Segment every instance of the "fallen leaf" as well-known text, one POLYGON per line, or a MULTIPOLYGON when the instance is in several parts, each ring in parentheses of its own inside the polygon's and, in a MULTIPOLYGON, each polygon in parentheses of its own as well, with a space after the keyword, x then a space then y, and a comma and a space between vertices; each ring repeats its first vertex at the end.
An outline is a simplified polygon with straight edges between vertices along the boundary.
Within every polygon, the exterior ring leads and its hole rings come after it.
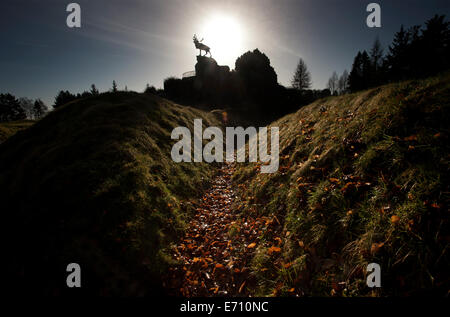
POLYGON ((282 242, 282 241, 280 237, 276 237, 273 239, 277 241, 280 246, 282 242))
POLYGON ((371 247, 371 253, 374 254, 378 252, 380 248, 385 244, 383 243, 373 243, 371 247))
POLYGON ((292 266, 292 262, 290 262, 285 264, 283 263, 282 262, 283 267, 287 269, 288 268, 292 266))
POLYGON ((256 245, 256 243, 252 243, 248 245, 247 248, 250 249, 254 248, 256 245))
POLYGON ((283 286, 283 282, 282 284, 281 282, 277 284, 274 289, 272 293, 273 296, 278 296, 280 292, 280 290, 283 286))
POLYGON ((404 141, 417 141, 417 135, 412 135, 408 137, 406 137, 405 136, 404 141))
POLYGON ((273 254, 274 253, 280 252, 281 250, 281 248, 274 246, 273 246, 269 248, 268 251, 269 255, 273 254))
POLYGON ((400 220, 400 217, 396 215, 392 215, 394 216, 391 216, 391 221, 393 224, 397 224, 400 220))

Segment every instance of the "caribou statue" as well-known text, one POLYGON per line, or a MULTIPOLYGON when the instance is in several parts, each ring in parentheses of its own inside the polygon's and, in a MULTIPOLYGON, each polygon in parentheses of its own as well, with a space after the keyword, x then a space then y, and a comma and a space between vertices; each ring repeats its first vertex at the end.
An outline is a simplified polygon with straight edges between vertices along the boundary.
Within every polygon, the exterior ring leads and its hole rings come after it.
POLYGON ((194 33, 193 40, 193 41, 197 50, 198 48, 200 52, 200 56, 202 56, 202 51, 205 51, 205 57, 208 53, 209 54, 211 58, 212 56, 210 51, 210 47, 202 43, 203 39, 202 40, 198 40, 196 35, 194 33))

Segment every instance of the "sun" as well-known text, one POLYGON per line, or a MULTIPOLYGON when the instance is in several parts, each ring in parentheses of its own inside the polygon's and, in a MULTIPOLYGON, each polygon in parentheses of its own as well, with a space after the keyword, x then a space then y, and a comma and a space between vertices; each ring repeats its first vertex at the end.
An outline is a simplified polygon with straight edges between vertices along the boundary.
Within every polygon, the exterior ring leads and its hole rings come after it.
POLYGON ((223 15, 214 15, 207 19, 200 29, 200 31, 198 35, 200 39, 205 38, 203 42, 211 48, 212 57, 221 65, 227 65, 233 68, 236 58, 243 54, 243 29, 236 19, 230 16, 223 15))

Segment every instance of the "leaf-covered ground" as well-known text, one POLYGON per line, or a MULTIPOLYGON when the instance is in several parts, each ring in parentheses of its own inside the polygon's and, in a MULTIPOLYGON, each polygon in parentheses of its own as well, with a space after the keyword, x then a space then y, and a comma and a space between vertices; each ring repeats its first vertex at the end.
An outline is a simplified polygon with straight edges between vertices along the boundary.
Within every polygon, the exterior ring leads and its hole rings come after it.
POLYGON ((236 213, 232 207, 235 197, 231 181, 231 177, 235 169, 233 164, 224 164, 213 181, 210 189, 206 192, 196 207, 196 213, 191 221, 186 233, 179 243, 173 246, 173 253, 178 265, 170 269, 166 282, 173 294, 187 296, 241 296, 248 295, 246 284, 251 282, 248 278, 250 257, 245 250, 255 248, 256 235, 262 223, 251 218, 241 219, 237 222, 236 213))
POLYGON ((166 278, 166 285, 175 295, 192 296, 372 296, 426 294, 446 294, 449 289, 449 203, 449 163, 448 130, 450 86, 448 74, 437 78, 389 85, 354 94, 320 100, 271 124, 280 128, 280 170, 273 174, 259 174, 259 164, 224 165, 196 208, 197 212, 188 227, 185 235, 173 248, 173 257, 178 261, 166 278), (365 282, 367 265, 372 262, 379 263, 382 269, 382 289, 370 289, 365 282))
POLYGON ((279 232, 262 231, 261 240, 252 259, 251 270, 256 278, 255 295, 309 295, 330 296, 446 294, 450 288, 448 269, 450 265, 449 188, 449 162, 450 77, 448 73, 435 78, 392 84, 353 94, 319 100, 273 123, 280 128, 280 168, 278 173, 261 175, 254 164, 240 165, 233 176, 233 181, 239 188, 237 205, 242 206, 241 217, 265 216, 278 219, 282 225, 279 232), (382 288, 374 291, 365 284, 366 267, 371 262, 380 263, 382 270, 382 288), (279 240, 281 249, 275 260, 270 253, 270 246, 279 240), (280 268, 280 263, 287 264, 280 268))
POLYGON ((447 294, 450 288, 449 179, 449 138, 450 74, 429 79, 392 84, 358 93, 320 100, 272 123, 280 128, 280 168, 276 174, 260 174, 258 164, 215 165, 209 164, 174 163, 170 157, 170 133, 175 126, 192 127, 194 118, 202 118, 205 125, 221 125, 213 114, 187 107, 182 107, 155 96, 130 93, 104 94, 65 105, 27 129, 11 137, 0 145, 0 195, 5 226, 2 232, 3 251, 6 255, 11 291, 21 292, 25 289, 42 294, 60 294, 67 291, 64 282, 65 264, 77 260, 84 268, 86 280, 83 291, 95 295, 146 295, 167 291, 174 295, 195 296, 369 296, 429 294, 447 294), (382 289, 370 290, 365 284, 366 266, 373 261, 382 266, 382 289))

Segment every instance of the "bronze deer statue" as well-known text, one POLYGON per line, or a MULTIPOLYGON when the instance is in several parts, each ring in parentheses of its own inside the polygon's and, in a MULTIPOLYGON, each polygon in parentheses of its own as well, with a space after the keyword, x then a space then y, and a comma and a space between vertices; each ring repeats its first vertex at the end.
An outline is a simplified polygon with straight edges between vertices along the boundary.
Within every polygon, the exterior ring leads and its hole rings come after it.
POLYGON ((208 54, 209 54, 211 58, 212 56, 210 51, 210 47, 202 43, 203 39, 202 40, 198 40, 196 35, 194 33, 193 41, 195 45, 196 49, 199 49, 200 56, 202 56, 202 51, 205 51, 205 57, 207 53, 208 54))

